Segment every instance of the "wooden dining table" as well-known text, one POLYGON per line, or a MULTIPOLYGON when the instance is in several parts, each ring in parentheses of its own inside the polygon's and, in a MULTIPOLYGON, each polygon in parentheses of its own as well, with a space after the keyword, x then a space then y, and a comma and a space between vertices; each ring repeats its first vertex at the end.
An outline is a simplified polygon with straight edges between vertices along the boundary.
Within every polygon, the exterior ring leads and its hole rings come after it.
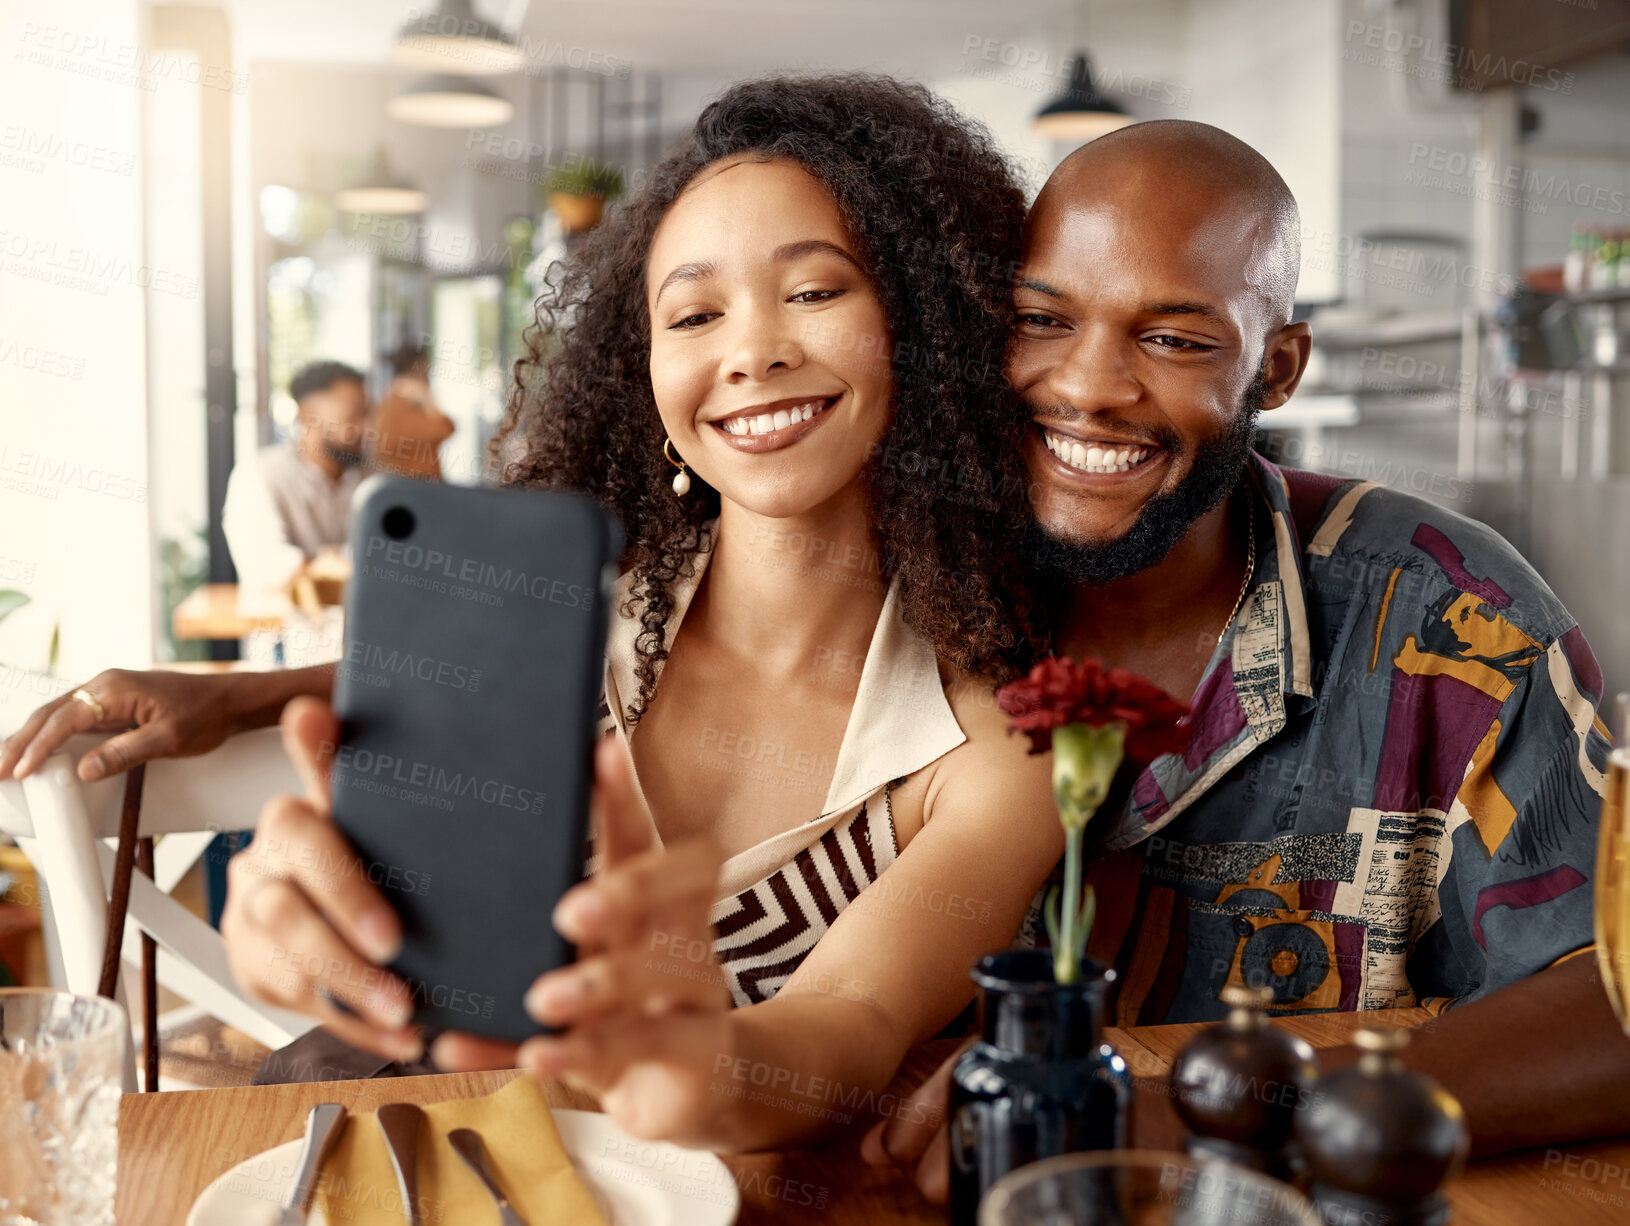
MULTIPOLYGON (((503 1071, 402 1078, 125 1095, 120 1106, 116 1219, 120 1226, 181 1226, 200 1191, 240 1160, 300 1136, 308 1109, 319 1102, 336 1101, 359 1113, 396 1100, 423 1103, 490 1094, 519 1074, 503 1071)), ((1474 1226, 1619 1226, 1630 1221, 1630 1137, 1522 1152, 1472 1163, 1449 1189, 1454 1222, 1474 1226)), ((946 1212, 925 1202, 906 1178, 865 1166, 858 1147, 869 1122, 856 1124, 819 1149, 724 1158, 742 1195, 741 1224, 819 1222, 836 1226, 943 1224, 946 1212)), ((1107 1030, 1106 1035, 1140 1080, 1158 1081, 1199 1024, 1107 1030)), ((1415 1026, 1429 1019, 1424 1009, 1311 1015, 1275 1020, 1316 1047, 1339 1046, 1367 1025, 1415 1026)), ((903 1096, 928 1076, 957 1045, 953 1040, 936 1040, 910 1054, 889 1093, 903 1096)), ((563 1085, 545 1084, 546 1097, 557 1108, 593 1109, 593 1103, 563 1085)))
POLYGON ((210 583, 201 585, 180 601, 172 613, 172 633, 177 640, 234 640, 243 638, 257 630, 279 630, 295 611, 292 602, 281 594, 250 595, 243 592, 237 584, 210 583))

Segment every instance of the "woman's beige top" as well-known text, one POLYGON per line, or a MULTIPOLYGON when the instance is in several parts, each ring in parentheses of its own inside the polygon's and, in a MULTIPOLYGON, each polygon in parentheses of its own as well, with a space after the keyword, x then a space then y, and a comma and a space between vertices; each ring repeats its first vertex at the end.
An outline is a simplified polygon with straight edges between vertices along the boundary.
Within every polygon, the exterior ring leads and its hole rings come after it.
MULTIPOLYGON (((898 854, 887 791, 905 777, 938 759, 966 739, 946 697, 931 644, 903 622, 897 583, 890 586, 862 668, 860 682, 819 818, 796 824, 725 861, 721 876, 721 896, 711 913, 715 950, 737 1004, 755 1003, 773 997, 841 912, 891 865, 898 854)), ((635 641, 641 627, 636 619, 619 614, 632 582, 625 574, 614 589, 617 614, 608 634, 602 733, 615 727, 627 738, 626 709, 638 692, 635 641)), ((670 646, 707 567, 715 534, 715 520, 707 526, 702 546, 673 587, 674 611, 665 629, 670 646)))

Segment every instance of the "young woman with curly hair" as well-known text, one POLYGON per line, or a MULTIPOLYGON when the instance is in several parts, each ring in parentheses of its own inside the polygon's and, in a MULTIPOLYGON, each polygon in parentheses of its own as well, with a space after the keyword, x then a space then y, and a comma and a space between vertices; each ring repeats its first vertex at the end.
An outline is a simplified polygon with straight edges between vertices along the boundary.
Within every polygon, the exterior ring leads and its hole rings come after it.
MULTIPOLYGON (((507 483, 582 489, 621 516, 629 542, 609 646, 598 775, 599 871, 564 899, 554 918, 582 958, 539 980, 527 1002, 536 1019, 563 1032, 516 1049, 450 1033, 434 1049, 442 1068, 512 1062, 584 1083, 634 1133, 732 1149, 784 1145, 822 1133, 885 1087, 907 1050, 951 1022, 971 998, 970 964, 1012 938, 1035 887, 1061 853, 1047 764, 1007 734, 990 692, 1039 648, 1014 544, 1028 507, 1015 443, 1023 425, 998 374, 1024 201, 987 137, 923 89, 876 76, 763 79, 735 87, 703 112, 689 141, 577 252, 543 304, 530 356, 520 364, 505 437, 507 483)), ((406 988, 381 973, 345 1016, 318 984, 267 972, 267 945, 322 946, 321 924, 343 950, 389 950, 396 923, 360 874, 260 906, 282 864, 345 862, 319 800, 269 806, 270 846, 312 848, 240 869, 250 897, 223 925, 238 975, 258 995, 319 1014, 347 1039, 388 1055, 412 1054, 416 1038, 401 1024, 406 988)), ((313 766, 332 714, 297 703, 284 718, 297 754, 313 766)))

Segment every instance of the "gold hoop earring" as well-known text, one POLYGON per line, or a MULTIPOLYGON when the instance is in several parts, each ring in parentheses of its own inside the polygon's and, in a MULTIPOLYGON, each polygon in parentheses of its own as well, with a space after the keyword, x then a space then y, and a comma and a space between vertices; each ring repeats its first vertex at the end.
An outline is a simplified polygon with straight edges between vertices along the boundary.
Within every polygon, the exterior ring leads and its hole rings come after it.
POLYGON ((689 493, 691 486, 691 481, 684 461, 676 457, 672 450, 672 438, 665 437, 663 452, 666 458, 679 470, 672 480, 672 487, 676 495, 682 498, 689 493))

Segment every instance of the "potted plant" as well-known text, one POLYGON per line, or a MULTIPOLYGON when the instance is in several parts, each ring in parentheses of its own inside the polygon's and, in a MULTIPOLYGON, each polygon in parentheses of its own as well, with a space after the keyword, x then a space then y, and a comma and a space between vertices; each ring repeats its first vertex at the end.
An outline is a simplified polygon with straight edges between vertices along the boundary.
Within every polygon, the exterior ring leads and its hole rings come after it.
POLYGON ((974 1223, 980 1198, 996 1179, 1029 1162, 1083 1150, 1123 1147, 1132 1084, 1125 1062, 1102 1038, 1107 995, 1116 978, 1113 970, 1084 956, 1096 904, 1091 886, 1083 887, 1084 832, 1123 764, 1140 765, 1185 745, 1187 707, 1130 671, 1054 656, 999 691, 998 703, 1011 718, 1010 729, 1030 736, 1032 753, 1052 752, 1055 802, 1066 833, 1065 881, 1049 893, 1044 912, 1052 950, 1013 949, 983 957, 971 973, 980 990, 978 1038, 953 1069, 950 1099, 950 1182, 952 1223, 974 1223))
POLYGON ((542 186, 551 206, 568 234, 587 232, 600 222, 606 200, 622 194, 624 184, 621 168, 589 159, 581 159, 553 171, 542 186))

